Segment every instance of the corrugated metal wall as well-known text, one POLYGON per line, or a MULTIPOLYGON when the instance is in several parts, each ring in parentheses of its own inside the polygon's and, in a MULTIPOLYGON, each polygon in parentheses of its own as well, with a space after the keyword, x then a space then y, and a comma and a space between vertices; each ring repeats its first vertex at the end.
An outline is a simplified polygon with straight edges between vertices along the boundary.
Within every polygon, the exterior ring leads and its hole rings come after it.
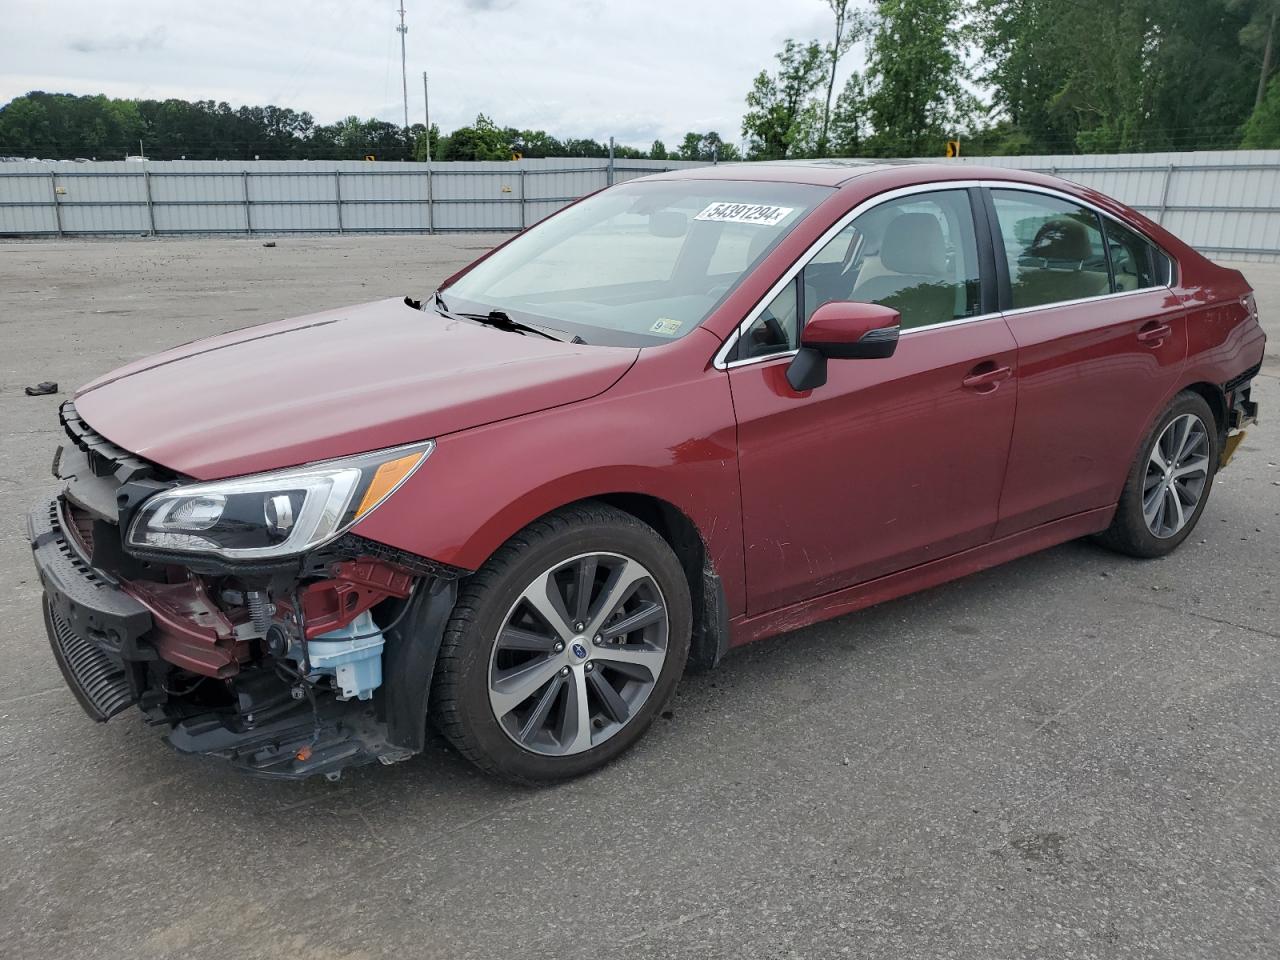
POLYGON ((609 184, 649 173, 699 164, 679 161, 616 161, 612 166, 600 159, 569 158, 477 163, 418 163, 339 161, 6 162, 0 165, 0 235, 176 234, 346 232, 511 231, 532 224, 575 199, 609 184))
MULTIPOLYGON (((411 163, 344 161, 11 162, 0 164, 0 236, 119 234, 486 231, 511 231, 532 224, 574 199, 608 184, 660 170, 698 165, 689 162, 619 160, 611 168, 599 159, 563 158, 500 163, 411 163)), ((949 161, 1045 171, 1096 188, 1134 206, 1212 257, 1244 259, 1280 258, 1280 150, 1164 154, 977 158, 949 161)))
POLYGON ((1072 155, 966 159, 959 162, 1042 171, 1094 188, 1138 209, 1205 254, 1221 259, 1273 260, 1280 256, 1280 150, 1076 156, 1072 155))

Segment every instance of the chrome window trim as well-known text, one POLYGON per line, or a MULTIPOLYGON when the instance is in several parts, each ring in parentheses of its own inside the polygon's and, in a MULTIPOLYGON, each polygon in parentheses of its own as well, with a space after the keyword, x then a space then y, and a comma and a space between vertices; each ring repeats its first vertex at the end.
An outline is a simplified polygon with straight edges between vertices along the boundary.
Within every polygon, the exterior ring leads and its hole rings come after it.
MULTIPOLYGON (((715 353, 712 364, 716 369, 727 370, 762 362, 795 356, 799 349, 732 361, 725 360, 744 333, 759 317, 765 308, 832 239, 857 217, 882 204, 914 194, 978 188, 1039 193, 1080 205, 1140 236, 1169 259, 1175 272, 1179 270, 1178 261, 1161 246, 1141 231, 1136 230, 1090 202, 1068 192, 1043 185, 1001 180, 957 180, 912 185, 878 194, 864 201, 839 219, 811 245, 753 307, 715 353)), ((943 321, 902 331, 899 336, 908 336, 912 333, 1003 316, 1017 316, 1033 312, 1170 289, 1173 284, 1168 284, 1044 304, 943 321)))
POLYGON ((1064 301, 1055 301, 1048 303, 1018 308, 1012 308, 1002 312, 1005 317, 1016 316, 1046 310, 1092 303, 1104 300, 1109 300, 1160 291, 1167 292, 1168 288, 1163 285, 1155 286, 1123 291, 1064 301))

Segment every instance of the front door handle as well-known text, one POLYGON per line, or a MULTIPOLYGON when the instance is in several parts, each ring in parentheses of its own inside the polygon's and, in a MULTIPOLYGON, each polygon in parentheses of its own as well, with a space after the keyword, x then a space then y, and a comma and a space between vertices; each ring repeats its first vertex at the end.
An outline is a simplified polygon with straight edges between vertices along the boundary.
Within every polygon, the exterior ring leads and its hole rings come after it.
POLYGON ((1158 346, 1172 334, 1172 326, 1161 322, 1152 322, 1141 328, 1137 334, 1137 338, 1140 342, 1158 346))
POLYGON ((996 389, 1000 383, 1012 376, 1012 369, 1008 366, 998 366, 989 361, 976 367, 962 381, 962 387, 984 393, 990 392, 996 389))

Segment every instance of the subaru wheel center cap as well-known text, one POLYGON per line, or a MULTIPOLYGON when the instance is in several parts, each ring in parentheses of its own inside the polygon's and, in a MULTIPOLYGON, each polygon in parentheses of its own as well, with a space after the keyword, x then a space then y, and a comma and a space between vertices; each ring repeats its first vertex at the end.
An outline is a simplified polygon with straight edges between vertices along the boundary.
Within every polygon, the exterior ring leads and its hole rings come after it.
POLYGON ((569 650, 573 658, 580 663, 588 658, 589 650, 584 637, 574 638, 569 647, 569 650))

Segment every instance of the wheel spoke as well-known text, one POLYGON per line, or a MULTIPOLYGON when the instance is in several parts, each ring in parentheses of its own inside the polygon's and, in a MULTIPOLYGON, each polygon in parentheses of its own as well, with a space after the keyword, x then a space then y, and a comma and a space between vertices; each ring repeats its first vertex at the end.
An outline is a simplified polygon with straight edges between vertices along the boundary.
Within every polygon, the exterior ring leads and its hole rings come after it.
POLYGON ((1169 502, 1173 509, 1173 518, 1170 524, 1171 532, 1174 533, 1181 529, 1185 521, 1185 517, 1181 498, 1175 486, 1171 486, 1168 491, 1167 495, 1169 502))
POLYGON ((622 619, 602 627, 598 634, 605 638, 611 638, 625 636, 634 631, 658 622, 665 616, 664 607, 658 603, 650 601, 645 603, 636 611, 622 619))
POLYGON ((1162 436, 1153 447, 1149 460, 1149 462, 1157 467, 1158 472, 1162 475, 1167 469, 1170 461, 1166 460, 1162 447, 1166 441, 1167 434, 1162 436))
POLYGON ((499 718, 504 717, 527 700, 558 673, 562 663, 557 659, 548 657, 499 673, 491 682, 490 697, 495 713, 499 718))
POLYGON ((559 640, 567 642, 574 634, 558 585, 553 576, 554 571, 548 571, 533 581, 521 596, 538 614, 556 634, 559 640))
POLYGON ((638 667, 647 672, 648 677, 639 677, 635 671, 622 670, 640 679, 656 680, 666 656, 665 651, 646 645, 637 645, 633 644, 614 647, 605 647, 598 650, 595 657, 596 662, 619 667, 638 667))
POLYGON ((553 652, 556 638, 547 636, 521 628, 508 625, 499 633, 497 645, 500 649, 549 654, 553 652))
POLYGON ((591 556, 582 559, 579 563, 577 571, 575 599, 575 620, 579 622, 585 622, 589 619, 590 605, 598 564, 597 557, 591 556))
POLYGON ((526 743, 546 724, 547 717, 559 694, 564 685, 564 679, 558 675, 546 688, 540 697, 537 704, 519 731, 519 739, 526 743))
POLYGON ((1158 531, 1157 516, 1161 509, 1164 498, 1164 489, 1162 485, 1158 485, 1155 489, 1148 494, 1144 500, 1143 507, 1144 518, 1149 528, 1154 532, 1158 531))
POLYGON ((600 633, 601 627, 629 597, 633 589, 642 581, 649 578, 648 572, 639 564, 627 559, 613 571, 601 592, 601 597, 595 606, 588 628, 588 633, 600 633))
POLYGON ((1176 479, 1196 474, 1207 473, 1209 462, 1208 456, 1203 456, 1190 461, 1183 462, 1181 466, 1176 469, 1172 472, 1172 477, 1176 479))
POLYGON ((589 685, 596 693, 609 717, 617 723, 622 724, 626 722, 630 715, 630 707, 601 671, 597 669, 586 675, 589 685))
POLYGON ((1175 462, 1181 457, 1190 433, 1193 419, 1187 415, 1178 419, 1173 426, 1173 432, 1171 440, 1169 461, 1175 462))
POLYGON ((563 750, 568 753, 575 753, 588 749, 591 745, 591 722, 586 675, 582 665, 577 665, 572 668, 572 683, 562 719, 560 734, 560 743, 563 750))
POLYGON ((1192 453, 1195 447, 1199 445, 1201 435, 1199 421, 1189 415, 1183 418, 1184 427, 1181 433, 1181 440, 1174 458, 1175 463, 1180 462, 1192 453))

